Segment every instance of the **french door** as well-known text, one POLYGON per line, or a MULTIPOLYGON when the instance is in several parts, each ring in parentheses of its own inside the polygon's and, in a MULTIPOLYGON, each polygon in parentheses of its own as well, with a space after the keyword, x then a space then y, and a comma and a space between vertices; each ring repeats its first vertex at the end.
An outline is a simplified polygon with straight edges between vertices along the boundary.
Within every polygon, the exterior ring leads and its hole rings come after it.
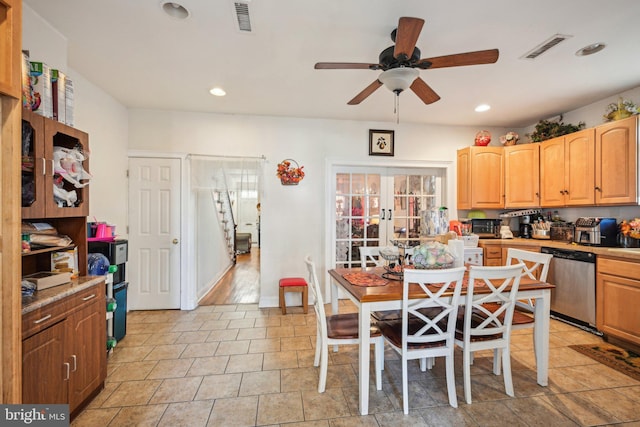
POLYGON ((424 234, 422 219, 429 209, 443 206, 445 190, 445 168, 384 168, 362 167, 335 167, 334 173, 335 229, 333 233, 334 257, 334 265, 341 267, 360 267, 359 246, 415 245, 419 242, 420 236, 424 234))

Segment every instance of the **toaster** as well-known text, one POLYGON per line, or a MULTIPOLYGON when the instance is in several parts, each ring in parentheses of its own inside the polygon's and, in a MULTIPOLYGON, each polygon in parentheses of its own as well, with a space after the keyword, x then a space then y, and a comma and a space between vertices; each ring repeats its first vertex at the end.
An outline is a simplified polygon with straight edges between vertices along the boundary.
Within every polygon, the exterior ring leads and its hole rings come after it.
POLYGON ((574 242, 583 245, 615 247, 617 243, 617 234, 618 228, 616 218, 584 217, 580 217, 575 222, 575 231, 574 242))

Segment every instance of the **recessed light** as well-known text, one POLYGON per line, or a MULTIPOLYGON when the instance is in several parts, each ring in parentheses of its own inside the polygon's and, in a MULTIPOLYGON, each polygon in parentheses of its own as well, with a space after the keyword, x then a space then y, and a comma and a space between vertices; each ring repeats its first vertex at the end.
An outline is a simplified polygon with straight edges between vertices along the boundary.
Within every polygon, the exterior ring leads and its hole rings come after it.
POLYGON ((486 104, 479 104, 475 109, 476 112, 485 112, 491 109, 490 105, 486 104))
POLYGON ((163 0, 161 4, 163 11, 171 17, 175 19, 183 20, 189 17, 190 15, 189 11, 183 6, 177 2, 169 1, 165 1, 163 0))
POLYGON ((221 97, 226 95, 226 93, 223 89, 218 87, 214 87, 209 91, 212 95, 221 97))
POLYGON ((596 43, 589 45, 575 52, 576 56, 586 56, 594 54, 601 51, 602 50, 606 47, 606 43, 596 43))

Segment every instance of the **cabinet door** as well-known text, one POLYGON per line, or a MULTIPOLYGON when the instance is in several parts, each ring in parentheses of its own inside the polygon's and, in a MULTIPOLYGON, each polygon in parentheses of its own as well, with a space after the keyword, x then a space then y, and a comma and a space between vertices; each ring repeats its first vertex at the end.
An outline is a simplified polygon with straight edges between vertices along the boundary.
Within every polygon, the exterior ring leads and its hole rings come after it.
POLYGON ((37 404, 67 404, 70 365, 65 356, 65 338, 66 324, 64 320, 24 340, 22 344, 22 403, 37 404))
POLYGON ((85 399, 101 386, 106 377, 106 311, 104 295, 99 293, 100 287, 96 287, 94 296, 95 302, 75 312, 67 319, 68 329, 68 341, 67 352, 71 366, 71 371, 69 387, 69 409, 72 413, 85 399))
POLYGON ((565 165, 565 204, 568 206, 576 206, 593 205, 595 200, 594 181, 594 129, 586 129, 565 136, 564 138, 566 167, 565 165))
MULTIPOLYGON (((60 165, 55 165, 56 171, 54 168, 54 147, 61 147, 69 149, 81 148, 86 155, 88 152, 88 134, 53 120, 45 119, 44 124, 45 156, 49 165, 45 181, 46 207, 45 216, 49 218, 68 217, 76 217, 87 216, 89 212, 89 187, 77 188, 71 183, 64 179, 58 172, 60 172, 60 165), (54 185, 60 185, 66 192, 75 192, 77 201, 69 205, 68 203, 61 203, 53 198, 54 185)), ((89 172, 89 161, 87 154, 86 160, 81 163, 85 171, 89 172)))
POLYGON ((504 148, 505 181, 505 208, 517 208, 538 207, 540 204, 540 171, 539 144, 523 144, 519 145, 509 146, 504 148))
POLYGON ((637 115, 632 117, 603 125, 596 128, 595 157, 595 203, 604 205, 627 204, 638 204, 637 197, 637 115))
POLYGON ((45 176, 47 164, 44 151, 44 118, 41 116, 26 109, 22 109, 22 148, 23 152, 22 161, 22 218, 26 219, 35 218, 41 218, 45 216, 45 176))
POLYGON ((470 148, 466 148, 457 151, 457 208, 460 210, 472 209, 471 202, 470 161, 470 148))
POLYGON ((22 83, 21 79, 22 59, 21 51, 22 29, 22 25, 21 0, 2 0, 0 3, 0 93, 10 96, 16 99, 21 99, 22 95, 22 83))
POLYGON ((542 207, 555 207, 564 206, 565 202, 565 185, 564 181, 565 171, 565 157, 564 138, 554 138, 540 143, 540 192, 541 196, 540 203, 542 207))
POLYGON ((470 175, 472 208, 500 209, 504 207, 504 182, 503 151, 503 147, 471 147, 471 171, 470 175))

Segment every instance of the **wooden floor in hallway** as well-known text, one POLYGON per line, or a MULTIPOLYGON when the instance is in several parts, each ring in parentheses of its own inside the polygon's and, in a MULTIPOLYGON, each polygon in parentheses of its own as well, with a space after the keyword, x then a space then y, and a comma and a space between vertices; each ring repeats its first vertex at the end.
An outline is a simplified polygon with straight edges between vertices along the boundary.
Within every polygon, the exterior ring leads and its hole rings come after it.
POLYGON ((203 297, 199 304, 204 306, 213 305, 240 304, 258 304, 260 293, 259 289, 260 281, 260 248, 252 247, 249 253, 237 255, 237 261, 235 266, 233 266, 208 294, 203 297))

